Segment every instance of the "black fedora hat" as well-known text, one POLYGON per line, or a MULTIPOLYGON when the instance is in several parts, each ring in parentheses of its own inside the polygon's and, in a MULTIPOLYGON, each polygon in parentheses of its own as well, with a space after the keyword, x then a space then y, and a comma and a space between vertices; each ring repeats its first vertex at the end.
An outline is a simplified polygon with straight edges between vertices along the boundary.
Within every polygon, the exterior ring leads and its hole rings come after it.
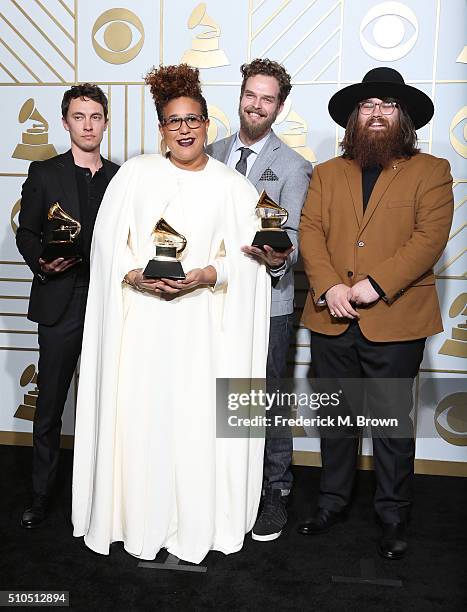
POLYGON ((331 116, 336 123, 345 128, 350 115, 359 102, 372 97, 382 99, 389 97, 396 99, 404 105, 414 124, 416 130, 428 123, 433 116, 434 108, 432 101, 425 93, 414 87, 405 84, 404 80, 400 73, 390 67, 378 67, 369 71, 363 78, 362 83, 353 84, 342 89, 334 94, 329 102, 328 109, 331 116))

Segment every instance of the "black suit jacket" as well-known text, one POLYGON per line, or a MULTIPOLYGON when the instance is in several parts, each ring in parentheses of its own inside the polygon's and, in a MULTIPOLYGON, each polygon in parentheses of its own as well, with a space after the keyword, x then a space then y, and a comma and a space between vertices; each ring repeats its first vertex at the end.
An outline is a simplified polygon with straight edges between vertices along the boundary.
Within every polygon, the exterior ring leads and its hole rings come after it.
MULTIPOLYGON (((63 209, 75 219, 80 220, 80 210, 73 157, 70 149, 68 152, 50 159, 30 164, 28 176, 22 188, 21 209, 19 215, 19 225, 16 236, 17 247, 34 275, 29 302, 28 319, 46 325, 52 325, 57 322, 67 306, 72 294, 77 269, 73 267, 61 274, 46 276, 41 272, 39 261, 43 248, 43 240, 51 228, 47 215, 49 208, 57 200, 63 209)), ((104 172, 110 182, 120 166, 103 158, 104 172)))

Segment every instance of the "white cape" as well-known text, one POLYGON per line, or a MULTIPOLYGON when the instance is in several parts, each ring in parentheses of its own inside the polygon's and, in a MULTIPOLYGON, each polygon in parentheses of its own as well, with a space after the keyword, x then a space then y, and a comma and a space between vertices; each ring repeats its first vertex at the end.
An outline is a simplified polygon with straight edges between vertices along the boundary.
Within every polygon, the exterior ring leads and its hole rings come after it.
POLYGON ((211 158, 202 172, 181 171, 160 155, 142 155, 125 163, 108 186, 95 226, 91 257, 91 276, 84 331, 75 430, 72 519, 75 536, 84 536, 86 545, 98 553, 108 554, 110 542, 122 540, 127 551, 142 559, 154 559, 161 547, 184 560, 199 563, 211 549, 229 553, 240 550, 244 536, 254 524, 261 493, 264 439, 216 439, 216 377, 265 378, 269 326, 270 282, 266 269, 239 252, 242 245, 250 244, 257 226, 254 210, 258 195, 255 189, 241 175, 211 158), (161 215, 189 241, 182 262, 185 271, 215 263, 222 241, 225 248, 224 269, 229 281, 221 290, 201 287, 168 301, 121 285, 124 272, 144 265, 155 252, 150 233, 161 215))

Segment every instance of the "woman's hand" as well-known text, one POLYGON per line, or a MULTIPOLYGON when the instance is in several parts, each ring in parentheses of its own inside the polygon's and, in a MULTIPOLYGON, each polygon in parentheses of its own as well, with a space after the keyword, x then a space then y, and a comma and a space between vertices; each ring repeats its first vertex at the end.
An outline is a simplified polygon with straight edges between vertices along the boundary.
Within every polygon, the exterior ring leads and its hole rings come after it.
POLYGON ((201 285, 214 285, 217 278, 217 272, 213 266, 208 266, 204 268, 196 268, 188 272, 185 279, 181 280, 176 280, 163 278, 159 282, 161 283, 160 288, 161 292, 170 295, 175 295, 183 291, 193 289, 201 285))
POLYGON ((144 277, 142 268, 130 271, 126 274, 125 278, 127 283, 132 286, 136 289, 140 291, 145 291, 155 293, 161 293, 161 288, 163 284, 160 279, 151 279, 144 277))

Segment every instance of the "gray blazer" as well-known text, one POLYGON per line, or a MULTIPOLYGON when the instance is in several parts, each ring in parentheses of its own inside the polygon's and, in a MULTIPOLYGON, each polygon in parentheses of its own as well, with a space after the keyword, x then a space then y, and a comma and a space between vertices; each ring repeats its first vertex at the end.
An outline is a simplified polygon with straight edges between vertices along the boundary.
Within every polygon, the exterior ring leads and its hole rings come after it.
MULTIPOLYGON (((264 189, 273 200, 288 211, 288 220, 285 228, 295 248, 289 257, 286 266, 272 292, 271 316, 278 316, 292 313, 294 306, 294 282, 292 268, 298 259, 298 239, 297 234, 301 211, 306 197, 312 171, 312 164, 306 160, 282 141, 272 132, 254 163, 248 176, 249 181, 253 184, 260 194, 264 189)), ((235 134, 229 137, 213 143, 207 147, 206 152, 215 159, 227 163, 236 138, 235 134)))

